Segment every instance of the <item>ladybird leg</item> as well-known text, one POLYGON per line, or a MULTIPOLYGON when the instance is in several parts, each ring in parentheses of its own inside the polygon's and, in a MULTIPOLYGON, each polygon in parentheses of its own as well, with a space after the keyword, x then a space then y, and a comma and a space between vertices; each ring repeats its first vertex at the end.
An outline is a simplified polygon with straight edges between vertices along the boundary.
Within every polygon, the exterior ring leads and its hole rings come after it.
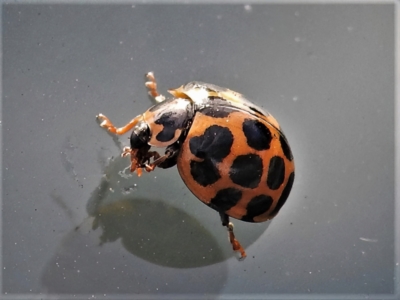
MULTIPOLYGON (((165 155, 161 156, 156 152, 155 151, 156 155, 152 155, 149 157, 154 157, 155 159, 152 163, 146 164, 145 167, 146 171, 149 172, 153 171, 156 167, 161 165, 161 168, 165 168, 173 166, 171 164, 170 166, 171 160, 169 159, 174 159, 176 158, 179 151, 179 149, 174 149, 171 147, 172 145, 166 149, 165 155), (164 163, 168 163, 167 165, 164 163)), ((153 153, 152 151, 151 154, 153 153)))
POLYGON ((122 157, 130 156, 131 160, 130 170, 131 172, 135 172, 136 171, 139 178, 142 174, 142 169, 140 166, 138 162, 137 155, 138 149, 134 149, 133 151, 130 147, 125 147, 124 146, 123 151, 121 154, 122 157))
POLYGON ((160 103, 161 102, 165 100, 165 97, 157 92, 157 83, 153 72, 148 72, 146 75, 146 77, 149 81, 148 80, 145 84, 148 90, 148 94, 154 98, 156 102, 160 103))
POLYGON ((155 151, 151 151, 147 153, 146 159, 148 163, 143 165, 144 169, 148 172, 150 172, 154 170, 156 166, 156 165, 153 164, 161 157, 159 153, 155 151), (150 163, 150 159, 153 158, 153 163, 150 163))
POLYGON ((120 135, 125 133, 131 130, 139 121, 141 116, 138 116, 133 119, 127 124, 124 126, 119 128, 115 127, 112 123, 105 115, 101 114, 100 114, 96 116, 100 123, 101 121, 100 126, 108 130, 109 132, 120 135))
POLYGON ((177 141, 175 143, 167 147, 165 154, 166 154, 170 155, 162 162, 158 165, 159 168, 166 169, 174 166, 177 164, 177 160, 180 148, 180 146, 177 141))
POLYGON ((227 214, 220 212, 220 215, 222 223, 223 226, 227 227, 228 231, 228 234, 230 242, 234 251, 240 252, 241 257, 238 259, 241 260, 245 259, 247 255, 246 254, 244 249, 241 245, 240 243, 235 237, 233 230, 234 227, 232 222, 229 222, 229 217, 227 214))
POLYGON ((124 146, 123 151, 121 154, 122 157, 130 156, 131 160, 131 162, 130 171, 133 172, 136 170, 139 177, 141 176, 141 168, 138 167, 138 162, 136 156, 138 150, 137 149, 133 150, 129 147, 125 147, 124 146))
POLYGON ((234 251, 236 251, 240 252, 241 258, 240 256, 239 260, 242 260, 246 258, 246 253, 244 249, 241 245, 240 243, 235 237, 233 230, 234 227, 232 222, 229 222, 228 226, 227 226, 229 234, 229 238, 232 245, 234 251))
POLYGON ((177 161, 178 155, 173 155, 167 158, 157 166, 160 168, 165 169, 170 168, 176 165, 177 163, 177 161))

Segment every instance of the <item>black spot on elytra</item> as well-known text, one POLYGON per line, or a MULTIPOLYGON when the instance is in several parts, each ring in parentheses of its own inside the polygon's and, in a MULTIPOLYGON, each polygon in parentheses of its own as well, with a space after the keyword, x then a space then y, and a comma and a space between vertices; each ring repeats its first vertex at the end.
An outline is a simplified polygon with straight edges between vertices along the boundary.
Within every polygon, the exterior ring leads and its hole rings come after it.
POLYGON ((275 216, 279 211, 285 203, 290 193, 294 180, 294 172, 292 172, 289 177, 288 180, 288 181, 280 197, 276 206, 272 212, 271 213, 272 216, 275 216))
POLYGON ((228 116, 231 112, 231 110, 224 107, 205 107, 201 112, 202 114, 215 118, 224 118, 228 116))
POLYGON ((246 155, 240 155, 234 160, 229 173, 231 180, 235 183, 243 187, 249 188, 253 188, 257 187, 260 181, 263 171, 263 166, 262 159, 258 155, 254 154, 250 154, 246 155))
POLYGON ((227 188, 219 191, 217 193, 215 197, 211 199, 209 206, 216 210, 220 212, 224 212, 228 210, 232 207, 236 205, 241 198, 243 193, 239 190, 235 188, 227 188))
POLYGON ((251 147, 256 150, 265 150, 269 149, 272 137, 270 130, 262 123, 256 120, 250 119, 246 119, 243 123, 242 128, 247 140, 247 144, 251 147))
POLYGON ((225 99, 218 97, 213 96, 209 96, 208 99, 209 100, 207 106, 200 110, 201 113, 207 116, 209 116, 215 118, 224 118, 228 116, 233 110, 230 106, 229 108, 230 103, 228 103, 225 99))
POLYGON ((278 156, 273 156, 270 160, 267 179, 267 184, 270 189, 275 190, 279 188, 283 182, 284 181, 285 173, 285 164, 283 158, 278 156))
POLYGON ((175 135, 176 130, 179 128, 181 124, 177 124, 177 118, 174 118, 173 114, 172 112, 168 112, 166 113, 165 113, 155 121, 155 123, 163 126, 163 130, 158 133, 156 137, 157 140, 163 142, 167 142, 173 139, 175 135))
POLYGON ((191 160, 190 164, 190 168, 191 174, 194 180, 201 185, 205 187, 206 186, 214 183, 221 177, 215 164, 209 159, 204 159, 204 160, 200 162, 191 160))
POLYGON ((291 161, 293 160, 293 156, 290 148, 287 142, 285 137, 284 137, 282 133, 279 138, 282 149, 285 156, 289 161, 291 161))
POLYGON ((265 195, 260 195, 251 199, 246 208, 247 212, 247 214, 241 218, 241 220, 249 222, 254 222, 253 218, 264 213, 269 210, 273 202, 273 201, 272 197, 265 195))
POLYGON ((189 143, 189 147, 192 154, 199 158, 208 159, 214 162, 219 162, 223 160, 230 152, 231 147, 233 143, 233 136, 231 132, 228 128, 216 125, 212 125, 206 129, 203 135, 194 137, 190 139, 189 143))

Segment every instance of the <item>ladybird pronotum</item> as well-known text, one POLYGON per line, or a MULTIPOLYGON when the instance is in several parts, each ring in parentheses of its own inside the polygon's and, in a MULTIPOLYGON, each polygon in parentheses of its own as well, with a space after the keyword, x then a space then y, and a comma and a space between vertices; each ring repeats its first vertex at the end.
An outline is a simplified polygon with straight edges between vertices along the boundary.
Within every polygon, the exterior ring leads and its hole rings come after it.
POLYGON ((229 220, 229 216, 247 222, 262 222, 273 218, 279 211, 288 197, 294 181, 294 162, 292 152, 285 136, 277 121, 272 115, 253 104, 242 95, 234 91, 211 84, 196 81, 190 82, 176 89, 168 90, 172 97, 166 98, 158 93, 154 75, 151 71, 147 76, 146 86, 150 94, 158 103, 120 128, 116 128, 106 116, 100 113, 97 117, 101 122, 100 126, 115 134, 123 134, 131 130, 130 146, 123 149, 123 156, 130 155, 132 172, 136 171, 140 177, 143 169, 148 172, 152 171, 157 167, 165 169, 176 165, 185 184, 198 199, 210 207, 219 212, 223 226, 227 227, 230 241, 234 250, 240 252, 241 259, 246 257, 245 251, 234 235, 233 225, 229 220), (165 153, 161 156, 157 151, 150 151, 151 147, 166 147, 165 153))

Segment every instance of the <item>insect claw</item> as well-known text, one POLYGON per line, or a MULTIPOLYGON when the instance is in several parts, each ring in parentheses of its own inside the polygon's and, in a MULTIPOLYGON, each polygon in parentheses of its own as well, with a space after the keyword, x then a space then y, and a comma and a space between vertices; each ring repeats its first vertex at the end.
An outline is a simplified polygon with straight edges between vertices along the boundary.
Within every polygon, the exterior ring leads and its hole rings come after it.
POLYGON ((106 117, 102 114, 100 113, 97 115, 96 116, 97 119, 102 119, 106 117))
POLYGON ((151 81, 155 81, 154 73, 151 71, 146 74, 146 78, 151 81))
POLYGON ((115 128, 114 126, 108 118, 104 115, 100 113, 95 117, 101 122, 100 125, 101 127, 106 129, 111 132, 115 133, 115 128))
POLYGON ((244 251, 241 253, 241 257, 238 258, 239 261, 243 261, 247 256, 245 252, 244 251))
POLYGON ((132 151, 130 147, 125 147, 124 146, 123 151, 121 154, 122 157, 125 157, 132 154, 132 151))

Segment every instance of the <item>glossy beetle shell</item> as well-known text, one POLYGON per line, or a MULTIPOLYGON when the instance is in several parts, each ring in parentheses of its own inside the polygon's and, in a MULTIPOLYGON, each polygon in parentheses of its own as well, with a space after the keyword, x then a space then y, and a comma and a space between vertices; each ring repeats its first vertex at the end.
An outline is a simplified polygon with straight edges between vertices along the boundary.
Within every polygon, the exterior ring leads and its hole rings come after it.
POLYGON ((131 171, 141 175, 143 170, 150 172, 157 168, 169 168, 176 165, 183 180, 192 193, 201 201, 218 212, 223 226, 227 226, 229 239, 234 251, 240 252, 242 259, 246 257, 245 251, 233 233, 233 225, 229 220, 229 216, 247 222, 262 222, 272 218, 278 213, 288 197, 293 184, 295 167, 292 153, 286 138, 275 118, 252 103, 239 93, 211 84, 195 81, 169 91, 175 97, 168 99, 158 93, 154 74, 150 72, 146 75, 149 80, 146 84, 150 94, 158 103, 120 128, 115 127, 107 117, 102 114, 98 115, 102 127, 115 134, 123 134, 131 130, 130 147, 124 147, 122 155, 131 157, 131 171), (151 146, 158 147, 167 147, 162 157, 157 151, 150 151, 151 146))
POLYGON ((221 211, 234 218, 250 222, 262 222, 274 217, 285 202, 291 190, 294 178, 294 162, 292 154, 286 139, 275 119, 270 115, 243 98, 240 94, 212 85, 201 83, 190 83, 189 87, 181 87, 179 93, 188 88, 187 95, 192 95, 194 101, 202 105, 197 109, 190 128, 182 145, 177 162, 178 169, 182 179, 195 196, 203 202, 216 210, 221 211), (192 87, 197 85, 206 93, 197 91, 192 87))

